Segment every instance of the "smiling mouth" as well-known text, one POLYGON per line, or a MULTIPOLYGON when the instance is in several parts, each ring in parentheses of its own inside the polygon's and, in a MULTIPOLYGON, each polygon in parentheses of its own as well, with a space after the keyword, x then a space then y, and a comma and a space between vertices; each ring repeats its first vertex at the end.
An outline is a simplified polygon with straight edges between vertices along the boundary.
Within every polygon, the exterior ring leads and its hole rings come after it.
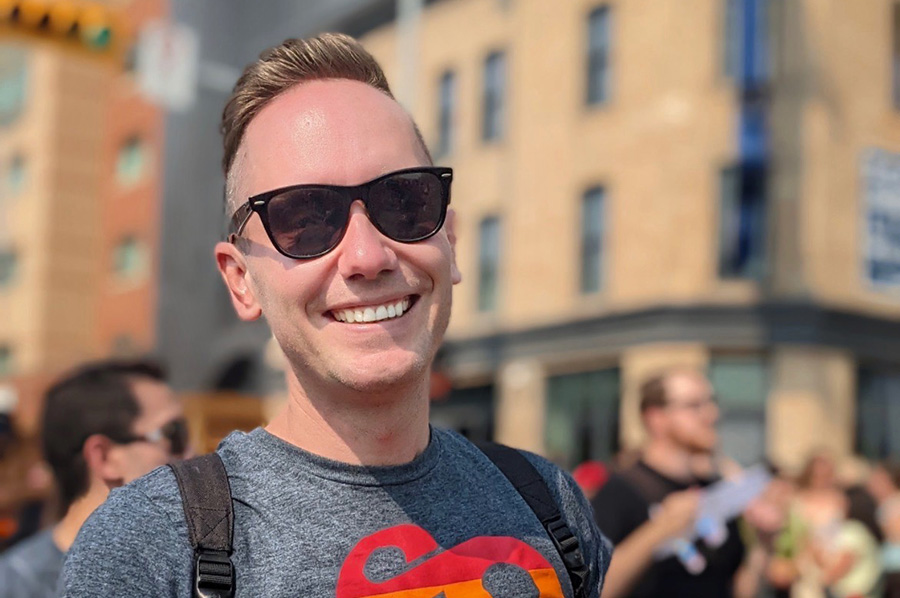
POLYGON ((415 301, 415 296, 408 296, 395 302, 369 306, 335 310, 330 313, 336 321, 346 323, 375 323, 387 320, 399 318, 406 313, 415 301))

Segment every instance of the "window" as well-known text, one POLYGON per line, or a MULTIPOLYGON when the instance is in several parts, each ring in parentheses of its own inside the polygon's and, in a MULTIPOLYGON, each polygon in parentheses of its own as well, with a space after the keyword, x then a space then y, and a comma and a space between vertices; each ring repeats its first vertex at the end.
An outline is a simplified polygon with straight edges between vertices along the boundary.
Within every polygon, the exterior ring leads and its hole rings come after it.
POLYGON ((738 278, 761 279, 764 274, 765 264, 765 231, 766 225, 765 196, 765 170, 760 166, 748 165, 742 168, 737 166, 724 169, 720 175, 719 269, 719 275, 724 278, 738 278))
POLYGON ((723 453, 735 459, 743 465, 753 464, 765 457, 766 423, 765 415, 769 386, 769 374, 767 362, 763 358, 756 356, 718 356, 711 359, 709 370, 709 377, 719 401, 720 412, 719 429, 723 453))
POLYGON ((501 52, 494 52, 486 59, 484 67, 484 94, 482 132, 482 140, 489 141, 500 139, 503 135, 503 131, 505 103, 505 55, 501 52))
POLYGON ((892 90, 893 104, 895 108, 900 109, 900 3, 895 2, 892 7, 892 90))
POLYGON ((571 471, 574 467, 587 460, 609 461, 619 450, 620 373, 617 367, 603 370, 549 377, 547 381, 545 439, 545 445, 548 457, 559 465, 571 471))
POLYGON ((599 104, 608 101, 610 93, 610 18, 611 12, 609 6, 602 6, 593 10, 588 17, 588 61, 587 84, 587 101, 588 105, 599 104))
POLYGON ((769 0, 724 0, 725 5, 723 29, 723 57, 722 61, 724 74, 728 77, 740 81, 745 88, 759 86, 767 81, 770 73, 769 56, 769 0))
POLYGON ((438 138, 436 150, 436 156, 442 156, 449 154, 453 149, 453 133, 455 114, 456 77, 452 71, 446 71, 441 77, 439 85, 439 107, 438 138))
POLYGON ((0 289, 10 287, 16 276, 18 263, 18 256, 14 249, 8 248, 0 249, 0 289))
POLYGON ((114 250, 114 272, 119 279, 132 281, 140 278, 146 270, 146 255, 142 244, 135 237, 125 237, 114 250))
POLYGON ((137 137, 132 137, 123 144, 119 151, 116 166, 116 175, 118 182, 124 186, 132 186, 139 182, 143 177, 146 171, 147 165, 147 161, 146 148, 143 142, 137 137))
POLYGON ((9 126, 19 118, 25 106, 27 81, 26 58, 24 51, 15 47, 7 45, 0 45, 0 127, 9 126))
POLYGON ((480 246, 479 255, 478 306, 479 311, 494 311, 497 306, 499 264, 500 254, 500 220, 496 217, 487 217, 480 223, 479 240, 480 246))
POLYGON ((890 459, 900 459, 900 403, 897 399, 900 394, 900 373, 866 368, 860 368, 857 381, 856 452, 868 459, 876 461, 890 459))
POLYGON ((596 187, 587 191, 583 198, 582 212, 581 255, 581 292, 586 293, 591 293, 599 291, 603 282, 603 233, 604 227, 603 218, 604 188, 596 187))
POLYGON ((4 345, 0 345, 0 378, 11 376, 13 369, 13 353, 11 347, 4 345))
POLYGON ((25 158, 21 154, 17 154, 12 157, 9 163, 6 175, 6 190, 12 196, 18 195, 24 189, 26 178, 26 169, 25 158))

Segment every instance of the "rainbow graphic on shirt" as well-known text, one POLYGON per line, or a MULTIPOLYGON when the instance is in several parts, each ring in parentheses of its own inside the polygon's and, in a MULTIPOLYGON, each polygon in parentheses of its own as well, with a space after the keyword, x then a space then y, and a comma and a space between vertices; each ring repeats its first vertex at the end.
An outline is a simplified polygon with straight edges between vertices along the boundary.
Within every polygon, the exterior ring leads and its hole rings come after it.
POLYGON ((405 524, 382 530, 362 539, 349 553, 341 569, 338 580, 336 598, 481 598, 493 598, 483 585, 483 579, 488 569, 497 564, 513 565, 525 571, 539 592, 539 598, 565 598, 554 568, 539 552, 524 542, 515 538, 486 536, 473 538, 444 551, 427 531, 415 525, 405 524), (370 581, 364 573, 367 561, 374 552, 385 547, 402 550, 409 568, 392 578, 378 582, 370 581))

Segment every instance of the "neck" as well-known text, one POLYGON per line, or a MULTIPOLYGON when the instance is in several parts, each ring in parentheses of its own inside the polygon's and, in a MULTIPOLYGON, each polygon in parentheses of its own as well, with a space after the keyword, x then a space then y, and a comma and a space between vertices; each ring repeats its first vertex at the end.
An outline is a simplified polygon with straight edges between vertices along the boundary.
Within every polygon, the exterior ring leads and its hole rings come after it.
POLYGON ((83 524, 96 508, 104 502, 109 492, 107 487, 103 484, 93 483, 87 493, 74 501, 68 509, 65 515, 54 528, 52 534, 53 540, 57 547, 64 553, 68 551, 83 524))
POLYGON ((695 477, 692 465, 692 454, 681 447, 665 439, 660 438, 651 440, 642 453, 642 460, 652 468, 667 477, 677 480, 690 480, 695 477))
POLYGON ((344 390, 339 397, 327 392, 310 392, 289 369, 287 379, 289 397, 287 403, 266 428, 270 433, 306 451, 333 460, 356 465, 397 465, 410 462, 427 447, 429 439, 428 414, 428 377, 408 387, 396 387, 387 392, 371 393, 344 390))

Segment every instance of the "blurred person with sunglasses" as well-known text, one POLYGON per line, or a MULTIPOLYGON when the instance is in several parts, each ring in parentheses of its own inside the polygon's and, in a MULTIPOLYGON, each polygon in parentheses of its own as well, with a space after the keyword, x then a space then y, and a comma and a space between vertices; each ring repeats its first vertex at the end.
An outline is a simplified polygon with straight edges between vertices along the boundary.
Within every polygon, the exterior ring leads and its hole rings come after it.
POLYGON ((64 571, 67 596, 198 596, 208 587, 218 596, 467 596, 484 595, 598 598, 610 550, 592 520, 589 506, 572 478, 545 459, 529 454, 515 454, 539 475, 559 513, 553 524, 570 531, 563 548, 497 466, 462 435, 429 426, 430 370, 450 319, 452 287, 462 279, 456 265, 454 216, 449 209, 452 169, 435 166, 411 117, 393 97, 381 67, 357 41, 345 35, 325 34, 311 39, 292 39, 265 51, 240 77, 223 113, 228 238, 215 247, 216 261, 238 316, 247 322, 264 317, 285 355, 288 402, 266 428, 227 436, 216 452, 227 476, 233 513, 233 551, 222 550, 209 570, 194 552, 178 484, 186 479, 171 470, 158 471, 107 502, 88 522, 64 571), (577 581, 564 564, 576 539, 582 553, 577 581))
POLYGON ((46 393, 41 432, 44 455, 54 473, 59 494, 62 518, 55 526, 19 543, 0 557, 0 598, 31 598, 57 596, 58 579, 67 553, 84 522, 107 498, 110 492, 177 458, 189 456, 188 432, 181 405, 167 385, 161 367, 149 361, 106 360, 85 365, 56 382, 46 393))
POLYGON ((719 441, 716 425, 719 417, 719 409, 711 384, 701 372, 688 368, 676 368, 652 377, 643 383, 640 390, 640 413, 648 438, 636 463, 612 475, 592 502, 596 520, 601 530, 616 546, 603 594, 604 598, 648 598, 662 596, 669 598, 728 598, 736 595, 736 580, 741 579, 740 587, 755 586, 761 575, 761 566, 754 566, 753 575, 738 575, 745 554, 736 519, 727 523, 727 539, 719 546, 711 549, 699 540, 695 547, 706 563, 702 572, 690 572, 685 563, 673 556, 657 560, 656 555, 662 547, 694 526, 698 516, 702 489, 722 479, 715 452, 719 441))

